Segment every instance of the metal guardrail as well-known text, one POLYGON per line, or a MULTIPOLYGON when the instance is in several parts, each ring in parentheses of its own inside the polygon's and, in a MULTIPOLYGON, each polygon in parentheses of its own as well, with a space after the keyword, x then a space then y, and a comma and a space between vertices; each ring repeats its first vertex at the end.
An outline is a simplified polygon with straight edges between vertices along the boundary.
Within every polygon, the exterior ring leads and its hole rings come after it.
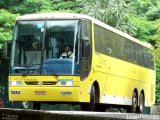
POLYGON ((3 120, 128 120, 139 119, 154 120, 158 120, 160 119, 160 115, 156 115, 138 114, 134 114, 120 113, 102 112, 91 112, 73 111, 39 111, 33 110, 15 109, 0 109, 0 119, 3 120))

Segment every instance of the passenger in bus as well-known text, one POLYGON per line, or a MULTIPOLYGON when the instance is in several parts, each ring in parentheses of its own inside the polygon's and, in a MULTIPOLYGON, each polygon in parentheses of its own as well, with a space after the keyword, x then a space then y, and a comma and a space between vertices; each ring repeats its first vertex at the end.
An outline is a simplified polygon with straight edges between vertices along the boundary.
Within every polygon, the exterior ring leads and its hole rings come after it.
POLYGON ((70 48, 67 44, 64 49, 65 52, 62 53, 60 57, 61 59, 64 58, 71 58, 69 59, 73 58, 73 54, 70 50, 70 48))

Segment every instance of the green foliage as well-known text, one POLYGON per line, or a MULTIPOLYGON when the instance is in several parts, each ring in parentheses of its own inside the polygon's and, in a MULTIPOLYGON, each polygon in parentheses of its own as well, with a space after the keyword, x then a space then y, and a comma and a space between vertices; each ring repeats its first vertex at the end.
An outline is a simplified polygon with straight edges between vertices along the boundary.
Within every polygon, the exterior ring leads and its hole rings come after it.
POLYGON ((79 6, 80 1, 78 0, 55 0, 57 1, 53 1, 52 4, 52 10, 57 11, 69 12, 76 13, 80 13, 81 9, 82 9, 80 5, 79 6))
POLYGON ((147 13, 147 16, 148 20, 155 20, 160 18, 160 3, 159 2, 155 5, 150 7, 150 9, 147 13))
POLYGON ((11 12, 14 13, 18 13, 22 14, 33 13, 39 12, 41 10, 50 7, 48 8, 52 7, 49 5, 51 5, 51 1, 49 0, 26 0, 14 6, 10 6, 8 7, 11 12))
POLYGON ((130 1, 129 4, 130 8, 135 12, 132 14, 132 19, 131 21, 134 26, 136 26, 137 30, 135 32, 135 36, 133 36, 143 41, 149 42, 153 45, 155 45, 156 40, 155 37, 158 33, 157 28, 156 30, 156 26, 157 22, 156 19, 160 18, 160 16, 156 15, 158 14, 159 7, 160 9, 159 5, 159 3, 160 5, 159 0, 133 0, 135 1, 130 1))
POLYGON ((155 46, 154 52, 155 56, 155 59, 158 64, 160 64, 160 20, 156 22, 157 33, 154 37, 154 39, 156 40, 155 43, 156 41, 155 46))
POLYGON ((145 13, 149 11, 151 6, 153 5, 151 4, 153 4, 151 0, 133 0, 128 4, 130 5, 137 15, 144 15, 145 17, 145 13))
POLYGON ((156 40, 156 42, 154 52, 155 56, 155 60, 157 64, 156 69, 156 84, 157 82, 156 87, 156 102, 159 103, 160 103, 160 19, 159 22, 158 20, 156 25, 157 31, 158 33, 154 36, 156 40))
POLYGON ((66 11, 79 13, 81 11, 81 7, 79 5, 79 1, 75 0, 74 1, 58 0, 52 0, 54 1, 50 0, 24 0, 24 1, 20 3, 13 6, 9 6, 8 9, 13 13, 27 14, 30 13, 44 12, 53 11, 51 12, 56 11, 66 11))
POLYGON ((148 21, 145 17, 141 17, 136 15, 131 15, 132 21, 131 21, 134 26, 136 26, 135 32, 135 36, 133 36, 141 40, 146 42, 150 42, 153 38, 154 33, 155 29, 155 22, 151 21, 148 21))
POLYGON ((10 6, 13 6, 23 1, 26 1, 24 0, 1 0, 0 3, 0 8, 4 8, 7 9, 9 5, 10 6))
MULTIPOLYGON (((160 83, 157 83, 156 88, 156 103, 160 103, 160 83)), ((160 74, 160 73, 159 72, 159 74, 160 74)))
POLYGON ((125 0, 83 0, 83 2, 81 3, 84 9, 83 8, 82 13, 84 13, 94 17, 116 28, 122 31, 133 35, 135 27, 131 24, 131 20, 129 14, 129 13, 133 13, 132 12, 129 5, 128 7, 128 4, 126 4, 125 0))
POLYGON ((156 102, 159 103, 160 103, 160 65, 159 63, 156 67, 156 79, 157 77, 156 81, 157 85, 156 83, 156 102))
POLYGON ((13 14, 6 10, 1 9, 0 12, 0 44, 4 42, 2 41, 11 40, 12 38, 13 28, 14 22, 15 24, 15 19, 17 15, 13 14))

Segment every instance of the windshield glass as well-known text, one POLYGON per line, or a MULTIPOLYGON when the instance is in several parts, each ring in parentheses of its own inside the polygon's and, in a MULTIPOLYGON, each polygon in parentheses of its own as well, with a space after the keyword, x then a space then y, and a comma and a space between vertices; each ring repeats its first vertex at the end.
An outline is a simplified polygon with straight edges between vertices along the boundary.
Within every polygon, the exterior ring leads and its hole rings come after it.
POLYGON ((75 75, 79 74, 79 44, 78 33, 79 26, 78 28, 79 21, 77 20, 55 20, 53 21, 18 21, 16 25, 15 30, 13 45, 12 47, 11 74, 34 74, 55 75, 75 75))

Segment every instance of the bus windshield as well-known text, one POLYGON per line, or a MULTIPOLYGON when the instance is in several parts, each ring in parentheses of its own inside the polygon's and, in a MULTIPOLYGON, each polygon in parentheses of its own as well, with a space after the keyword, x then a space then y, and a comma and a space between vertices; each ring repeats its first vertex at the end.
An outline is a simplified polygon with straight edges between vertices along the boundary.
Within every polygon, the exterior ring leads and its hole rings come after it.
POLYGON ((17 21, 15 28, 13 44, 12 45, 11 67, 11 74, 28 74, 33 75, 31 74, 57 75, 75 75, 79 74, 79 42, 80 44, 78 36, 79 32, 78 30, 79 28, 79 20, 50 20, 46 21, 17 21))

